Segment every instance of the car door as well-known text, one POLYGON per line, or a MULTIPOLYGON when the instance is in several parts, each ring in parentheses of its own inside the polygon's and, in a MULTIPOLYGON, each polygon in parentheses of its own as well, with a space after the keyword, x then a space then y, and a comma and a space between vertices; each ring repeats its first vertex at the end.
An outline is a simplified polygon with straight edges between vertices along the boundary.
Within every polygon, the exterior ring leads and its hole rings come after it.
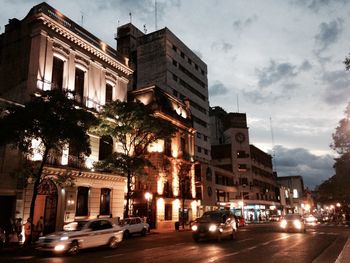
POLYGON ((90 231, 87 238, 86 239, 85 246, 83 247, 92 247, 99 246, 100 242, 101 244, 101 240, 100 233, 101 225, 99 220, 98 220, 91 222, 89 226, 90 230, 90 231))
POLYGON ((100 223, 101 224, 100 229, 99 240, 100 238, 100 245, 104 245, 107 244, 110 239, 113 235, 113 231, 112 229, 113 227, 110 221, 106 220, 101 220, 100 223))

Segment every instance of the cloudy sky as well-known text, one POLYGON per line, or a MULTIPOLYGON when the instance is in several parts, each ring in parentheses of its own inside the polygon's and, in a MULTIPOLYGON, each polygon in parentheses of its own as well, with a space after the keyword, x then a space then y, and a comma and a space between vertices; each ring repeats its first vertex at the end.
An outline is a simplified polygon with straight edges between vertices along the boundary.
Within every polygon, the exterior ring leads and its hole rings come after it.
MULTIPOLYGON (((208 74, 210 101, 211 106, 219 105, 227 111, 247 113, 250 136, 250 142, 275 156, 275 166, 279 176, 292 175, 302 175, 306 185, 312 188, 334 174, 333 165, 334 152, 330 149, 331 135, 340 119, 344 116, 345 107, 350 100, 350 72, 346 72, 342 62, 350 49, 350 0, 234 0, 157 0, 157 29, 167 27, 195 52, 208 66, 208 74)), ((64 0, 56 1, 52 0, 48 3, 113 47, 117 46, 113 37, 117 27, 131 21, 128 13, 132 12, 132 23, 142 30, 145 24, 148 33, 155 30, 154 0, 64 0)), ((9 18, 23 18, 33 5, 42 2, 31 0, 0 0, 1 8, 0 19, 1 33, 9 18)))

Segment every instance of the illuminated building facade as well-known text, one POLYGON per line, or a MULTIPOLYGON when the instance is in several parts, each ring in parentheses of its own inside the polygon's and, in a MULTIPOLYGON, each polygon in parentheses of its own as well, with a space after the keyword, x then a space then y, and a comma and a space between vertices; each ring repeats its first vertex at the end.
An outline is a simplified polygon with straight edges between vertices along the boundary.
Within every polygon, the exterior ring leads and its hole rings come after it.
POLYGON ((194 139, 195 135, 188 103, 184 103, 175 97, 156 86, 151 86, 131 92, 134 97, 155 110, 155 116, 165 119, 174 125, 178 130, 172 139, 167 141, 160 140, 152 145, 148 148, 148 157, 154 167, 147 170, 149 176, 143 177, 136 177, 134 183, 133 191, 132 210, 134 215, 146 217, 152 228, 165 229, 173 229, 175 222, 182 221, 182 218, 188 223, 198 217, 199 209, 201 202, 201 196, 196 191, 195 180, 194 139))
MULTIPOLYGON (((283 176, 277 177, 277 180, 280 185, 290 189, 290 197, 292 201, 290 207, 290 209, 286 212, 293 213, 300 213, 302 214, 304 210, 304 189, 304 184, 302 176, 298 175, 294 176, 283 176)), ((313 205, 310 201, 308 205, 313 205)))
MULTIPOLYGON (((45 90, 60 89, 74 91, 75 95, 74 100, 79 106, 96 112, 101 105, 113 100, 126 100, 128 80, 132 72, 128 65, 128 60, 122 56, 115 50, 47 4, 43 3, 33 7, 23 20, 11 19, 5 28, 5 32, 0 37, 0 96, 3 102, 25 103, 31 94, 45 90)), ((59 155, 51 154, 44 170, 45 179, 39 188, 39 194, 36 201, 35 214, 33 220, 34 224, 40 216, 44 216, 46 233, 62 228, 64 223, 77 219, 90 218, 98 216, 104 216, 123 217, 125 180, 122 176, 94 172, 91 168, 94 161, 101 160, 106 157, 106 151, 111 151, 116 147, 116 143, 109 139, 90 136, 92 154, 83 161, 67 149, 59 155), (52 179, 65 174, 74 178, 76 184, 59 186, 52 179)), ((12 202, 9 212, 12 217, 28 218, 32 194, 32 186, 31 181, 23 191, 23 185, 17 188, 15 182, 1 185, 0 198, 7 195, 8 202, 12 202)), ((11 165, 1 164, 1 180, 8 177, 17 164, 12 161, 11 165)), ((9 157, 9 150, 6 146, 0 150, 1 160, 20 158, 9 157)), ((32 156, 32 160, 40 160, 41 156, 37 154, 32 156)))

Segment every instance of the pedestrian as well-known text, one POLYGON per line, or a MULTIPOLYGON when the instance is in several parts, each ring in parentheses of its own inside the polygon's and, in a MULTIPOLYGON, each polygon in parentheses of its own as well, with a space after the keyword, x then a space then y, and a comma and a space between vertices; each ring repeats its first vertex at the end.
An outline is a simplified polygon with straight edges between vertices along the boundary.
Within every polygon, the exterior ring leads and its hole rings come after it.
POLYGON ((22 242, 22 237, 23 239, 22 232, 22 218, 17 218, 15 225, 15 230, 17 234, 19 242, 22 242))
POLYGON ((37 222, 36 226, 37 238, 43 236, 44 226, 43 216, 40 216, 39 220, 37 222))
POLYGON ((28 221, 24 224, 25 236, 25 245, 27 245, 31 244, 32 224, 32 219, 30 217, 26 220, 28 221))
POLYGON ((253 222, 253 214, 250 214, 250 221, 253 222))

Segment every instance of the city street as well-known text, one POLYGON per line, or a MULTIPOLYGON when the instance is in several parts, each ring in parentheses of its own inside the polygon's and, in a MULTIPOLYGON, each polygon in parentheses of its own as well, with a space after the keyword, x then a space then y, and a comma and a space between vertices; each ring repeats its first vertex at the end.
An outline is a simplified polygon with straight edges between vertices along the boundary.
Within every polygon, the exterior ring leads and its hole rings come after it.
POLYGON ((313 227, 308 227, 306 233, 284 233, 279 231, 276 223, 272 224, 250 225, 240 229, 237 240, 233 241, 229 240, 224 240, 220 242, 214 241, 203 241, 199 243, 192 242, 190 231, 156 233, 152 233, 144 237, 140 237, 136 236, 124 242, 115 250, 111 250, 103 248, 82 251, 76 256, 62 256, 54 257, 51 255, 40 255, 36 253, 33 255, 10 255, 0 258, 1 262, 78 262, 82 263, 95 262, 121 262, 125 263, 138 262, 251 262, 335 262, 341 253, 349 235, 349 228, 342 226, 334 226, 320 225, 313 227))

